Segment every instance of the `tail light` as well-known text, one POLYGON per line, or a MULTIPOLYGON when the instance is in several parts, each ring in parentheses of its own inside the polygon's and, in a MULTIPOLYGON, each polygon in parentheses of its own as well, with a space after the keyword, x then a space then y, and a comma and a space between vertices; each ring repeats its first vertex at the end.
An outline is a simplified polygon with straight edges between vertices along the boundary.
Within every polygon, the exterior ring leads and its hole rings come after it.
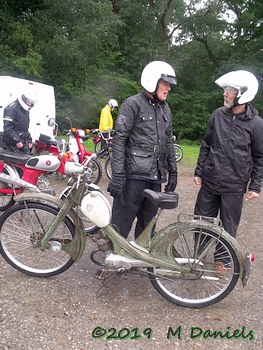
POLYGON ((254 262, 256 258, 256 257, 255 253, 247 253, 249 256, 250 262, 253 263, 254 263, 254 262))
POLYGON ((252 267, 252 264, 255 260, 255 254, 253 253, 247 253, 245 254, 244 263, 244 267, 243 276, 241 277, 244 288, 248 283, 248 282, 252 267))

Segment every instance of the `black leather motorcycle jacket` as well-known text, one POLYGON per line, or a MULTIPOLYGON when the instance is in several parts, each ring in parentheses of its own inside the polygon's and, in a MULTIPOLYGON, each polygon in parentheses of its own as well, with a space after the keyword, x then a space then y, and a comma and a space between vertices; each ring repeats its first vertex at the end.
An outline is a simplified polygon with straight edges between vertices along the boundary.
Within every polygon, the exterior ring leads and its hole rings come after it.
POLYGON ((215 110, 209 121, 208 127, 202 143, 196 169, 195 170, 195 176, 199 176, 202 180, 203 185, 215 192, 224 193, 245 193, 248 185, 249 191, 260 192, 263 178, 263 119, 260 118, 257 111, 248 104, 246 112, 238 115, 233 114, 232 110, 222 107, 215 110))
POLYGON ((23 109, 21 105, 19 104, 18 99, 5 108, 3 122, 4 120, 4 140, 7 145, 11 145, 13 146, 20 142, 24 143, 24 144, 28 142, 32 144, 32 139, 30 134, 28 130, 29 126, 29 112, 23 109))
POLYGON ((127 98, 120 107, 115 129, 116 132, 113 138, 113 154, 111 162, 113 174, 119 174, 124 175, 128 178, 140 178, 150 180, 158 180, 165 181, 167 172, 177 175, 177 170, 175 152, 173 145, 172 118, 171 110, 166 102, 155 102, 148 97, 145 91, 127 98))

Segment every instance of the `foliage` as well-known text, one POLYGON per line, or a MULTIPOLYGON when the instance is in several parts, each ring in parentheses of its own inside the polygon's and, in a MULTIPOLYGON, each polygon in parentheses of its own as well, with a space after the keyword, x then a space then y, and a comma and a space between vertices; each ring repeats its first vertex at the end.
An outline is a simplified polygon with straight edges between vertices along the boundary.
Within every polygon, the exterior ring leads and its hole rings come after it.
POLYGON ((185 138, 191 140, 197 140, 201 139, 204 133, 207 126, 207 123, 212 111, 220 105, 219 99, 222 97, 216 92, 214 93, 208 93, 196 91, 189 91, 186 95, 184 89, 178 89, 178 92, 170 95, 169 99, 169 103, 173 111, 175 111, 173 122, 173 130, 175 134, 179 140, 185 138))
POLYGON ((211 112, 223 103, 222 92, 214 83, 215 79, 226 72, 236 69, 246 69, 252 71, 257 77, 260 83, 259 93, 253 104, 263 116, 262 84, 263 80, 263 61, 262 57, 263 37, 262 27, 263 5, 262 0, 133 0, 1 0, 0 15, 0 74, 26 78, 49 84, 55 86, 57 116, 59 124, 64 127, 63 117, 68 116, 72 118, 77 127, 97 128, 100 111, 109 99, 115 97, 120 104, 127 97, 140 91, 140 74, 145 64, 156 59, 166 60, 174 66, 178 76, 179 86, 169 94, 169 103, 173 112, 174 131, 179 139, 201 140, 211 112))

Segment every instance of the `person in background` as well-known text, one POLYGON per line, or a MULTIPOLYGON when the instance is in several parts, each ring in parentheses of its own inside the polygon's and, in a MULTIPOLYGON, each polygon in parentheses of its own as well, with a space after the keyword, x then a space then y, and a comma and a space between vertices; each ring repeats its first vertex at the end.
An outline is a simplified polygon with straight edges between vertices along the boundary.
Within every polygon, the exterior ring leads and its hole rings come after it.
POLYGON ((175 71, 168 63, 160 61, 153 61, 144 68, 141 75, 141 84, 144 89, 141 93, 127 98, 119 108, 113 140, 111 165, 112 169, 112 179, 107 189, 114 198, 113 202, 111 223, 123 237, 127 237, 131 229, 133 221, 137 216, 137 221, 135 229, 135 239, 139 236, 157 211, 157 207, 143 196, 144 189, 150 189, 160 193, 162 184, 167 182, 167 172, 170 176, 164 191, 173 192, 177 184, 177 168, 173 143, 172 114, 166 100, 172 85, 177 84, 175 71))
MULTIPOLYGON (((218 78, 215 82, 218 86, 224 89, 224 106, 215 110, 210 118, 206 132, 202 142, 196 168, 194 174, 194 183, 201 186, 195 205, 195 214, 210 217, 217 217, 218 212, 224 228, 231 236, 236 237, 236 232, 240 221, 244 195, 247 191, 247 200, 253 200, 257 198, 261 190, 263 175, 263 121, 256 110, 250 103, 256 95, 258 90, 258 81, 252 73, 242 70, 230 72, 218 78)), ((215 261, 217 272, 224 272, 223 261, 215 261)))
POLYGON ((112 113, 117 106, 118 108, 118 102, 114 99, 110 99, 106 105, 105 105, 101 111, 100 116, 100 118, 99 129, 103 136, 101 145, 103 148, 106 144, 105 138, 107 138, 109 137, 109 133, 113 130, 113 124, 114 124, 113 120, 112 113))
POLYGON ((32 147, 32 139, 31 135, 29 131, 29 125, 30 121, 29 114, 30 109, 35 105, 36 95, 33 87, 28 86, 22 94, 13 102, 7 106, 4 110, 4 115, 3 119, 4 125, 4 141, 6 145, 5 149, 15 152, 20 153, 29 154, 32 147))

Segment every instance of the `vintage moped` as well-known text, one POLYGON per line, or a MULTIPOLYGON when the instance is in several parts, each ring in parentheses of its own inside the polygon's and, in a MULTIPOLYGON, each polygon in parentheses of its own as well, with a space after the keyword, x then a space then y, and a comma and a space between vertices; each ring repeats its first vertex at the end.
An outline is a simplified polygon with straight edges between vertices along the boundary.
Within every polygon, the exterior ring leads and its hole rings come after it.
POLYGON ((234 289, 240 277, 244 287, 247 284, 253 259, 252 253, 244 254, 237 241, 224 230, 218 219, 214 218, 197 217, 193 215, 179 214, 177 221, 155 232, 156 224, 163 210, 171 210, 176 208, 178 204, 178 193, 159 193, 149 190, 144 190, 144 196, 155 203, 158 208, 158 212, 141 234, 135 241, 126 239, 119 234, 111 224, 111 209, 110 204, 97 185, 90 183, 90 177, 85 165, 76 164, 69 167, 66 163, 66 173, 70 175, 69 184, 70 189, 66 198, 61 200, 49 194, 41 193, 22 193, 14 197, 16 204, 6 210, 0 218, 0 251, 3 257, 8 263, 19 271, 31 276, 42 277, 54 276, 64 272, 75 262, 79 260, 84 252, 86 240, 91 239, 97 243, 97 249, 91 253, 91 260, 101 267, 96 277, 102 278, 105 273, 125 273, 136 269, 149 276, 153 286, 163 297, 176 304, 187 307, 199 308, 217 303, 228 295, 234 289), (78 212, 79 210, 101 230, 93 235, 86 236, 83 224, 78 212), (224 272, 219 274, 215 266, 215 261, 221 261, 224 265, 224 272))

